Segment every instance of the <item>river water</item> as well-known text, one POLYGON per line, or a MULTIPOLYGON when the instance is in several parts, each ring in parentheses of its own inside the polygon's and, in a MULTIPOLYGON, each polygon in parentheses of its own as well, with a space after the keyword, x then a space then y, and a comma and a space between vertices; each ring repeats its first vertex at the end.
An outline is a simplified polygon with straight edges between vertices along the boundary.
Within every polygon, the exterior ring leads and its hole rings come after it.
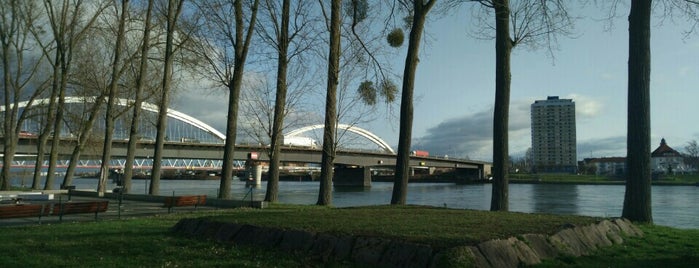
MULTIPOLYGON (((556 184, 509 184, 509 211, 536 213, 569 214, 602 217, 617 217, 621 215, 625 190, 624 185, 578 185, 556 184)), ((411 183, 408 188, 407 203, 412 204, 467 209, 486 210, 490 208, 491 184, 459 185, 448 183, 411 183)), ((652 186, 652 204, 654 224, 683 228, 699 229, 699 186, 652 186)), ((370 188, 352 188, 348 189, 336 188, 333 193, 333 206, 340 207, 385 204, 390 204, 393 183, 385 182, 373 182, 370 188)), ((161 180, 160 195, 205 194, 211 196, 217 196, 219 180, 161 180)), ((281 181, 279 187, 279 203, 302 204, 315 204, 318 194, 319 182, 295 182, 281 181)), ((243 199, 250 190, 242 182, 235 180, 233 184, 232 195, 234 199, 243 199)), ((77 189, 97 189, 97 179, 75 178, 74 183, 77 189)), ((149 180, 134 180, 131 194, 147 193, 149 180)), ((260 186, 252 189, 253 200, 264 200, 266 181, 260 186)), ((27 183, 16 180, 11 183, 17 187, 27 183)), ((117 188, 116 184, 110 184, 107 189, 117 188)), ((58 189, 61 182, 57 182, 54 189, 58 189)))

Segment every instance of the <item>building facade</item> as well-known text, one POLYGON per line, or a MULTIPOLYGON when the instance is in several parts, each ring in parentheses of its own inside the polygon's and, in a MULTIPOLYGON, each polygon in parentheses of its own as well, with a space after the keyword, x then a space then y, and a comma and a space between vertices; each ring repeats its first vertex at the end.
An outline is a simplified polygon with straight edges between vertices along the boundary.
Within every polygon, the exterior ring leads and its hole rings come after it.
POLYGON ((663 137, 660 144, 651 154, 651 162, 652 172, 655 174, 681 174, 688 173, 692 171, 690 167, 685 164, 684 157, 682 154, 667 145, 666 141, 663 137))
POLYGON ((536 100, 531 106, 531 127, 533 171, 539 173, 575 173, 577 169, 577 151, 575 109, 575 104, 572 99, 560 99, 556 96, 550 96, 545 100, 536 100))
MULTIPOLYGON (((696 173, 698 171, 687 163, 685 156, 668 145, 663 137, 658 147, 651 153, 651 167, 654 179, 661 175, 686 174, 696 173)), ((603 157, 601 158, 586 158, 579 163, 579 170, 584 170, 588 174, 593 173, 597 175, 617 176, 618 177, 626 175, 627 169, 626 157, 603 157)))

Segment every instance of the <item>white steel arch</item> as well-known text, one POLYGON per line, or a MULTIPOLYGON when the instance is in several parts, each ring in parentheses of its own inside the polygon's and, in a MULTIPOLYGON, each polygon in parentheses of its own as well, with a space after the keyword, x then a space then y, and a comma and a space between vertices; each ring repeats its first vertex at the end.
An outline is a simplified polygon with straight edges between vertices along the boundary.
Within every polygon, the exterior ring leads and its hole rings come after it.
MULTIPOLYGON (((382 139, 376 135, 372 133, 367 130, 354 126, 345 124, 338 124, 336 129, 343 129, 349 131, 366 138, 386 151, 392 153, 390 154, 395 154, 394 150, 382 139)), ((325 127, 324 124, 318 124, 300 128, 289 132, 284 135, 286 137, 292 137, 297 136, 302 133, 317 129, 321 129, 325 127)))
MULTIPOLYGON (((168 117, 182 121, 224 140, 226 139, 225 135, 207 124, 195 118, 181 112, 168 108, 167 111, 168 117)), ((91 96, 93 97, 65 97, 65 103, 94 103, 97 97, 91 96)), ((144 110, 157 113, 159 110, 159 106, 146 102, 142 102, 142 110, 144 110)), ((118 98, 116 103, 121 106, 133 105, 134 100, 118 98)), ((49 102, 49 97, 48 98, 35 100, 35 105, 47 105, 49 102)), ((28 101, 18 102, 19 108, 24 108, 28 103, 28 101)), ((0 112, 5 111, 5 105, 0 106, 0 112)), ((109 99, 105 96, 105 100, 109 99)))

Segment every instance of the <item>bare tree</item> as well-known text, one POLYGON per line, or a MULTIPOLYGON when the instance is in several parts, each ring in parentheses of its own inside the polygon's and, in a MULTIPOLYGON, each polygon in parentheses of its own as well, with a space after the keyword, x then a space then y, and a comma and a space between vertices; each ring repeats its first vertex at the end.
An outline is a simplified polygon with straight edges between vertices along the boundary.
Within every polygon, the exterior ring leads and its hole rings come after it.
POLYGON ((693 141, 689 141, 685 147, 686 154, 685 157, 685 163, 688 165, 696 172, 696 170, 699 166, 699 145, 696 140, 691 140, 693 141))
POLYGON ((628 103, 627 172, 626 189, 622 216, 633 221, 638 221, 652 223, 651 200, 650 127, 650 38, 651 0, 632 0, 629 18, 629 49, 628 72, 628 103))
POLYGON ((98 195, 103 196, 105 191, 107 180, 109 176, 109 167, 111 160, 111 152, 115 121, 117 117, 117 112, 115 109, 118 95, 117 94, 119 87, 120 79, 122 72, 120 63, 122 56, 122 51, 124 47, 124 42, 125 36, 124 31, 129 11, 129 0, 121 0, 120 13, 119 7, 115 4, 115 14, 119 14, 118 27, 115 44, 110 81, 108 89, 108 95, 105 118, 105 123, 104 140, 100 170, 100 175, 97 188, 98 195))
MULTIPOLYGON (((650 105, 651 43, 651 20, 652 10, 656 9, 662 16, 672 16, 678 12, 687 17, 692 26, 691 33, 699 23, 699 2, 690 0, 676 0, 660 1, 658 5, 654 6, 651 0, 632 0, 628 18, 629 24, 629 44, 628 75, 627 168, 626 191, 623 205, 622 216, 632 221, 649 223, 653 222, 651 203, 650 126, 650 105)), ((614 10, 618 2, 612 4, 614 10)))
POLYGON ((330 205, 332 202, 332 185, 335 151, 335 137, 337 121, 336 98, 340 67, 339 65, 341 44, 340 39, 341 14, 342 0, 332 0, 330 9, 329 34, 328 70, 327 77, 327 88, 325 106, 325 124, 323 134, 323 140, 321 166, 320 185, 317 205, 330 205))
POLYGON ((22 130, 21 126, 26 119, 34 101, 42 92, 43 87, 38 79, 38 75, 45 59, 43 54, 35 55, 27 55, 34 45, 33 44, 30 28, 37 21, 39 16, 36 12, 36 1, 2 0, 0 4, 0 38, 2 65, 1 64, 4 107, 2 120, 3 124, 2 132, 4 141, 2 171, 0 175, 0 190, 10 190, 10 170, 14 157, 17 143, 22 130), (27 105, 20 111, 19 103, 28 97, 27 105), (35 87, 34 92, 27 92, 27 87, 35 87))
POLYGON ((265 201, 276 202, 278 199, 278 187, 281 146, 283 142, 282 131, 284 127, 285 116, 288 112, 287 105, 287 99, 289 83, 288 78, 288 71, 290 63, 294 58, 299 59, 303 53, 313 46, 315 39, 312 35, 313 19, 308 14, 311 8, 310 1, 302 1, 294 3, 292 12, 292 0, 283 0, 280 8, 274 1, 268 0, 263 2, 264 12, 263 20, 258 21, 258 32, 262 40, 271 45, 277 54, 276 89, 273 113, 273 119, 271 123, 270 138, 270 161, 265 201), (294 23, 290 24, 291 19, 294 23))
POLYGON ((229 102, 227 114, 226 140, 225 144, 221 180, 218 197, 224 199, 230 199, 233 173, 235 143, 236 141, 240 95, 244 78, 244 69, 251 40, 254 32, 259 0, 255 0, 248 5, 244 5, 242 0, 218 0, 216 1, 204 1, 197 3, 197 7, 202 14, 206 14, 205 20, 198 37, 198 41, 201 45, 200 51, 209 72, 205 74, 214 81, 227 88, 229 95, 229 102), (249 15, 245 15, 245 11, 249 11, 249 15), (231 19, 230 13, 235 14, 231 19))
POLYGON ((409 173, 410 150, 411 144, 413 116, 413 94, 415 83, 415 77, 419 60, 418 56, 421 39, 428 13, 435 3, 435 0, 424 1, 422 0, 416 0, 412 1, 400 1, 407 9, 412 11, 412 24, 410 28, 410 33, 407 52, 404 69, 400 113, 400 125, 399 140, 391 204, 406 204, 409 173))
POLYGON ((150 47, 150 35, 151 19, 153 8, 153 4, 154 0, 148 0, 146 10, 144 21, 142 42, 140 49, 140 54, 138 71, 136 73, 136 83, 135 87, 132 113, 127 154, 124 171, 124 189, 127 193, 132 189, 133 165, 135 158, 136 146, 139 140, 138 137, 139 122, 142 104, 144 100, 144 88, 146 83, 146 79, 148 71, 148 54, 150 47))
POLYGON ((155 143, 153 163, 149 190, 149 194, 156 195, 159 193, 163 150, 167 125, 167 114, 170 98, 174 60, 174 38, 176 31, 176 25, 182 11, 183 4, 184 0, 169 0, 167 6, 166 21, 166 41, 164 55, 164 67, 161 92, 158 115, 157 126, 157 131, 155 143))
MULTIPOLYGON (((91 13, 87 13, 88 9, 81 0, 63 1, 58 5, 53 1, 46 0, 44 4, 53 36, 53 41, 56 47, 53 69, 53 75, 52 90, 49 108, 48 124, 54 125, 45 129, 53 129, 51 151, 44 189, 52 189, 59 149, 63 116, 63 111, 70 72, 71 72, 74 49, 78 43, 84 41, 85 33, 94 23, 106 6, 102 3, 97 2, 90 10, 91 13)), ((41 134, 46 139, 50 133, 45 132, 41 134)), ((38 155, 42 154, 42 150, 38 150, 38 155)), ((41 162, 37 161, 37 166, 41 166, 41 162)))
POLYGON ((480 4, 475 7, 481 9, 475 13, 485 15, 476 17, 478 22, 476 33, 481 36, 495 39, 496 61, 496 77, 493 128, 493 181, 491 205, 491 211, 507 211, 509 204, 509 181, 508 176, 509 141, 508 132, 511 76, 510 65, 512 49, 518 45, 523 44, 533 48, 546 47, 551 55, 556 43, 558 35, 568 35, 572 25, 572 19, 567 12, 566 1, 558 0, 531 1, 515 0, 511 4, 509 0, 480 0, 470 1, 457 0, 448 2, 452 5, 456 5, 466 2, 476 2, 480 4))

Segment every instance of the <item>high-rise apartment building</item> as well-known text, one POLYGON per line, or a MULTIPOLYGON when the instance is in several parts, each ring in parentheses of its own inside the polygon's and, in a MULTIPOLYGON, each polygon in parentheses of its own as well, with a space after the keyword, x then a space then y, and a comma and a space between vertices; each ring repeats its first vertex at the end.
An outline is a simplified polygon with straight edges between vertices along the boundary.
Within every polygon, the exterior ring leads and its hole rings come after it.
POLYGON ((533 172, 542 173, 575 173, 577 168, 576 137, 575 104, 571 99, 561 99, 557 96, 550 96, 545 100, 536 100, 531 106, 531 127, 533 172))

